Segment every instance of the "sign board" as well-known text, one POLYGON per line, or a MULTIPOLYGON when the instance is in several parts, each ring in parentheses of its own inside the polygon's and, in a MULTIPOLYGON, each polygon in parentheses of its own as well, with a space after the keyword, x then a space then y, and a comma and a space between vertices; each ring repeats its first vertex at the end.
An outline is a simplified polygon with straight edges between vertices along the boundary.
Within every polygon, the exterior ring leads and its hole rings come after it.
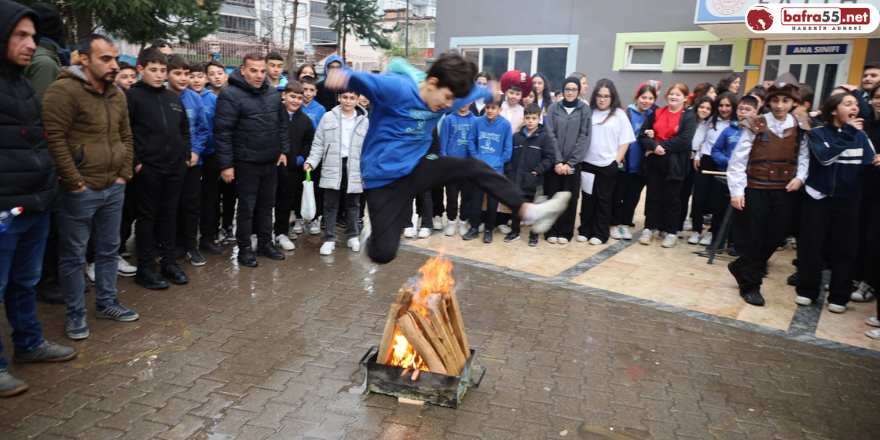
POLYGON ((744 65, 743 68, 744 71, 755 70, 755 71, 760 70, 760 66, 758 65, 744 65))
POLYGON ((788 4, 789 3, 796 4, 822 6, 840 5, 849 7, 861 5, 872 5, 880 9, 880 0, 797 0, 793 1, 783 0, 697 0, 697 4, 695 16, 695 24, 740 23, 744 23, 747 11, 754 5, 788 4))
POLYGON ((786 55, 842 55, 847 53, 847 44, 819 44, 797 45, 789 44, 786 49, 786 55))

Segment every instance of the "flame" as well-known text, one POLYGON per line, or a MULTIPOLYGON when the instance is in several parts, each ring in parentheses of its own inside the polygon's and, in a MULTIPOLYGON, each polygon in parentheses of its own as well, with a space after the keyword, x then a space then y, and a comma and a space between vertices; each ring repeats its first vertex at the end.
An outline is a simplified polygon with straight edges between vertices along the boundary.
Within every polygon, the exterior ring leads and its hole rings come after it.
MULTIPOLYGON (((427 305, 448 299, 450 291, 454 288, 454 280, 451 275, 452 267, 451 261, 443 256, 444 249, 442 248, 437 256, 429 259, 418 271, 420 276, 416 284, 417 291, 414 295, 409 310, 416 310, 427 318, 428 314, 427 305)), ((392 360, 390 365, 403 368, 429 370, 423 360, 409 343, 399 329, 395 328, 392 360)))

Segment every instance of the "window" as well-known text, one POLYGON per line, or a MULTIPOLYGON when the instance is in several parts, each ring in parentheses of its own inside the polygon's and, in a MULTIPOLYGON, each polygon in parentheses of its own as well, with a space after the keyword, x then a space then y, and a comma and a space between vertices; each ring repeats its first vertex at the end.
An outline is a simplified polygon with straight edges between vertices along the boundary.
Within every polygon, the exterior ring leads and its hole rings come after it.
POLYGON ((327 10, 326 12, 327 5, 326 3, 312 2, 310 3, 312 15, 316 15, 327 16, 327 10))
MULTIPOLYGON (((285 17, 293 19, 293 10, 294 4, 293 0, 284 0, 284 13, 285 17)), ((307 2, 303 1, 300 1, 297 8, 297 17, 305 17, 307 14, 307 2)))
POLYGON ((523 46, 501 47, 465 47, 459 48, 464 57, 475 62, 481 71, 488 73, 497 81, 504 72, 511 70, 519 70, 530 75, 539 72, 545 75, 550 83, 550 87, 561 85, 568 71, 568 47, 564 46, 554 47, 523 46))
POLYGON ((232 6, 241 6, 253 8, 254 6, 254 0, 227 0, 223 3, 225 3, 232 6))
POLYGON ((273 0, 261 0, 260 2, 261 6, 261 10, 266 11, 272 11, 273 7, 273 0))
POLYGON ((732 65, 733 44, 725 43, 727 44, 683 44, 679 46, 679 53, 677 69, 690 70, 730 70, 732 65))
MULTIPOLYGON (((296 35, 295 40, 296 43, 303 43, 308 40, 307 36, 308 30, 304 29, 297 28, 295 35, 296 35)), ((285 46, 289 44, 290 32, 290 27, 286 26, 283 30, 283 34, 282 41, 285 46)))
POLYGON ((663 57, 663 45, 638 45, 632 44, 627 47, 626 69, 660 70, 663 57))
POLYGON ((222 18, 219 30, 223 32, 251 35, 255 35, 255 19, 252 19, 234 16, 222 15, 222 18))
POLYGON ((333 30, 324 28, 312 27, 310 29, 311 37, 311 41, 316 44, 337 43, 337 34, 333 30))

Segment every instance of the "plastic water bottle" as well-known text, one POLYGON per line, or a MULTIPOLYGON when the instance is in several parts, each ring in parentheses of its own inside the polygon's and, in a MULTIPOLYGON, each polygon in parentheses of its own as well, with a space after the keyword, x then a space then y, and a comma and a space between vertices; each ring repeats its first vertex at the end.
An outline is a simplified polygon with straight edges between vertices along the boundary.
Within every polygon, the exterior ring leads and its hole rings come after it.
POLYGON ((4 232, 11 224, 14 218, 15 217, 22 213, 23 209, 22 207, 16 207, 9 211, 0 212, 0 233, 4 232))

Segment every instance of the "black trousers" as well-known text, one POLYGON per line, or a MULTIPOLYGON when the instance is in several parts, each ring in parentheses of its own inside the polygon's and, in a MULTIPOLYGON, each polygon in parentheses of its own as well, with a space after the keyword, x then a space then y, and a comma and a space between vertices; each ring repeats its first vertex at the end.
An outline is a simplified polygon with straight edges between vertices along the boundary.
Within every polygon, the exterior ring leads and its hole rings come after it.
MULTIPOLYGON (((698 173, 694 170, 692 158, 687 163, 687 173, 683 182, 680 197, 679 224, 679 228, 682 228, 685 220, 687 220, 691 197, 692 193, 695 197, 695 182, 699 177, 698 173)), ((691 212, 693 216, 693 209, 691 206, 691 212)))
MULTIPOLYGON (((348 175, 347 158, 343 158, 341 170, 342 173, 340 190, 324 188, 324 203, 325 203, 323 220, 325 227, 324 242, 336 242, 336 227, 337 215, 339 207, 343 205, 346 212, 345 218, 346 228, 345 234, 348 239, 359 236, 358 223, 358 219, 361 193, 348 193, 348 175), (344 203, 339 203, 344 199, 344 203)), ((289 224, 289 220, 284 222, 289 224)))
POLYGON ((368 245, 368 255, 374 261, 382 264, 390 262, 395 258, 399 245, 401 232, 411 222, 413 198, 418 194, 445 183, 467 179, 511 208, 514 212, 518 212, 525 200, 522 191, 506 178, 481 160, 474 158, 461 158, 442 156, 435 159, 422 159, 410 174, 384 186, 369 189, 364 192, 369 208, 369 212, 372 229, 368 245))
MULTIPOLYGON (((498 214, 498 200, 494 198, 485 191, 476 186, 471 192, 471 197, 469 204, 471 210, 469 216, 470 219, 480 219, 485 226, 485 230, 489 231, 495 228, 498 214), (486 202, 486 211, 482 210, 484 195, 486 202)), ((480 227, 476 220, 469 225, 472 227, 480 227)))
POLYGON ((703 215, 713 213, 713 220, 709 231, 716 235, 716 224, 720 227, 720 223, 714 215, 715 211, 714 207, 719 203, 716 199, 719 193, 717 186, 722 184, 716 180, 715 175, 703 174, 702 171, 718 171, 718 167, 714 160, 709 155, 703 155, 700 162, 700 171, 696 176, 693 192, 692 213, 692 219, 693 231, 699 233, 703 233, 703 215))
POLYGON ((273 242, 272 231, 272 213, 275 203, 275 195, 277 184, 277 168, 275 163, 269 163, 259 164, 243 162, 235 162, 234 166, 236 190, 238 197, 236 240, 240 249, 251 246, 250 236, 254 232, 257 236, 259 245, 265 245, 273 242))
POLYGON ((299 173, 300 168, 294 163, 290 166, 279 166, 277 171, 278 181, 275 198, 274 225, 274 235, 286 235, 290 229, 290 214, 294 207, 297 190, 298 185, 300 188, 300 199, 302 184, 301 177, 299 173))
POLYGON ((172 261, 174 253, 177 231, 177 216, 179 202, 187 169, 186 164, 182 162, 169 173, 144 164, 136 175, 137 183, 136 188, 137 206, 136 241, 139 270, 155 268, 153 247, 154 233, 158 243, 158 254, 164 261, 172 261))
POLYGON ((626 179, 620 179, 616 180, 613 194, 612 207, 612 225, 619 225, 628 226, 633 225, 633 221, 635 210, 641 198, 641 195, 646 183, 646 177, 638 174, 628 174, 626 179))
MULTIPOLYGON (((133 230, 133 225, 137 217, 137 199, 136 195, 137 191, 136 187, 137 183, 137 179, 133 177, 126 185, 125 190, 120 229, 120 246, 119 251, 121 254, 125 250, 125 243, 130 237, 133 230)), ((91 259, 87 261, 93 262, 94 260, 93 252, 91 259)))
MULTIPOLYGON (((827 243, 830 253, 831 280, 828 301, 833 304, 845 305, 849 302, 852 288, 858 231, 859 204, 858 197, 827 197, 817 200, 806 194, 804 202, 801 224, 801 233, 798 239, 798 258, 797 295, 816 300, 820 295, 823 261, 823 249, 827 243)), ((778 246, 779 240, 772 245, 778 246)))
MULTIPOLYGON (((222 212, 221 216, 222 220, 222 227, 225 229, 231 229, 235 218, 236 205, 237 199, 235 182, 227 183, 221 181, 219 185, 220 189, 220 194, 222 206, 222 212)), ((220 204, 217 204, 216 212, 220 213, 220 204)))
POLYGON ((445 211, 444 202, 444 188, 442 185, 436 187, 431 190, 432 208, 432 217, 442 217, 445 211))
MULTIPOLYGON (((432 199, 432 192, 429 190, 417 194, 415 198, 416 214, 420 221, 420 224, 416 225, 416 224, 410 225, 416 228, 425 228, 432 229, 433 204, 432 199)), ((411 221, 411 212, 410 214, 410 218, 407 219, 408 222, 411 221)))
POLYGON ((580 192, 580 182, 581 178, 580 171, 580 163, 573 168, 573 174, 569 175, 559 175, 552 169, 545 173, 544 178, 544 187, 545 195, 551 197, 561 191, 570 191, 572 195, 567 208, 557 220, 553 227, 545 234, 545 238, 554 237, 561 238, 572 239, 574 232, 574 227, 580 192))
POLYGON ((647 178, 646 223, 645 227, 651 230, 658 230, 674 235, 683 225, 679 221, 680 217, 681 201, 680 193, 684 181, 668 179, 668 160, 663 160, 652 155, 647 158, 647 178))
MULTIPOLYGON (((735 262, 741 275, 740 291, 759 289, 762 284, 762 278, 768 261, 778 247, 780 242, 784 239, 793 202, 792 194, 783 189, 777 190, 745 189, 745 208, 741 211, 733 210, 733 227, 736 232, 734 244, 736 250, 740 256, 735 262)), ((821 277, 821 267, 819 271, 821 277)))
POLYGON ((183 247, 188 250, 194 250, 198 248, 198 230, 201 207, 201 202, 202 166, 198 165, 187 168, 180 197, 177 221, 177 245, 183 247))
POLYGON ((446 205, 446 213, 448 221, 455 221, 459 214, 459 196, 462 195, 461 186, 460 182, 450 182, 445 185, 446 205))
MULTIPOLYGON (((861 281, 865 282, 876 289, 880 286, 880 195, 876 194, 863 194, 860 206, 860 231, 864 222, 865 227, 865 236, 859 238, 859 250, 864 252, 863 256, 864 260, 864 270, 862 273, 861 281)), ((877 301, 877 306, 878 314, 875 316, 880 316, 880 301, 877 301)), ((853 278, 859 279, 858 273, 853 278)))
POLYGON ((588 238, 599 238, 604 244, 610 237, 611 212, 615 182, 618 166, 616 161, 606 167, 599 167, 585 162, 581 164, 582 170, 595 175, 592 194, 582 194, 580 218, 580 225, 577 233, 588 238))
POLYGON ((206 240, 212 240, 217 236, 218 232, 219 210, 218 205, 220 194, 220 171, 215 154, 202 155, 203 166, 202 164, 201 199, 201 205, 199 227, 201 235, 206 240))

